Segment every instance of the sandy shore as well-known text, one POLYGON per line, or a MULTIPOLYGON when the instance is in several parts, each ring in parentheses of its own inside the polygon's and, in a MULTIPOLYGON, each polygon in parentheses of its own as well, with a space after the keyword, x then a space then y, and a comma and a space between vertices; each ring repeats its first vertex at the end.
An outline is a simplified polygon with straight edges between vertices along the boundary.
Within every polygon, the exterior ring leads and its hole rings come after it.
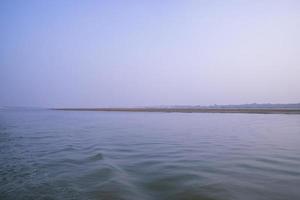
POLYGON ((167 112, 188 113, 243 113, 264 114, 300 114, 300 109, 247 109, 239 109, 235 108, 233 109, 223 108, 225 109, 217 108, 219 109, 211 108, 55 108, 51 110, 72 111, 96 111, 117 112, 167 112))

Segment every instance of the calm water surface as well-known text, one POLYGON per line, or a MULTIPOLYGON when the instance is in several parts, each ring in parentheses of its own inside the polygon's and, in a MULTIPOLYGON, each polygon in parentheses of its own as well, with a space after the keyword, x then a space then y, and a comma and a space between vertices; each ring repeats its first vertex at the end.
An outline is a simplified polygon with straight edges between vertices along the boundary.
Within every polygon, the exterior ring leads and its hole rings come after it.
POLYGON ((74 112, 38 110, 34 111, 0 111, 0 200, 39 199, 56 200, 60 199, 107 200, 199 200, 203 199, 212 200, 280 200, 300 199, 300 115, 225 114, 210 114, 192 113, 188 114, 174 113, 130 113, 108 112, 74 112))

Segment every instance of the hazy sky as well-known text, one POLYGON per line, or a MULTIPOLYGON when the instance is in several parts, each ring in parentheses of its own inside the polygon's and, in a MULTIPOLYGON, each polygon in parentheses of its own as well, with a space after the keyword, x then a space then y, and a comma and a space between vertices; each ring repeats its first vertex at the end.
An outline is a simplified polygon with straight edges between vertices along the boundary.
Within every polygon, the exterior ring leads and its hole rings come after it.
POLYGON ((113 1, 87 1, 47 0, 27 1, 0 0, 0 106, 26 106, 69 107, 167 105, 191 105, 257 103, 268 102, 279 103, 300 102, 300 1, 278 0, 265 1, 261 0, 221 1, 201 0, 189 1, 185 0, 113 1))

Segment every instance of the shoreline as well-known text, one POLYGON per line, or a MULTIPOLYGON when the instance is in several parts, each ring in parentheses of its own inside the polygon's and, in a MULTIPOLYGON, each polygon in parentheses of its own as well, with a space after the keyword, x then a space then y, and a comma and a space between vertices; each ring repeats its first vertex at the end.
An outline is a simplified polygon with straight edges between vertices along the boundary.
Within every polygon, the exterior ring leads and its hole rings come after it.
POLYGON ((283 109, 255 108, 251 109, 247 108, 53 108, 50 110, 67 111, 88 111, 109 112, 154 112, 175 113, 239 113, 258 114, 300 114, 300 109, 283 109))

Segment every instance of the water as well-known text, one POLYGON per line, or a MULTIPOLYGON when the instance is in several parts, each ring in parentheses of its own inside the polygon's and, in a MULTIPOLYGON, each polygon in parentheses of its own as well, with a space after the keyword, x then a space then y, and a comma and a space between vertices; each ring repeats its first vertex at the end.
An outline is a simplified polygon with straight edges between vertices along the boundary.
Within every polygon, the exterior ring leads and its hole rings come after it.
POLYGON ((300 199, 300 115, 225 114, 210 114, 192 113, 188 114, 174 113, 138 113, 104 112, 74 112, 41 110, 29 111, 0 111, 0 200, 58 199, 111 200, 117 199, 134 200, 199 200, 203 199, 212 200, 259 200, 300 199))

